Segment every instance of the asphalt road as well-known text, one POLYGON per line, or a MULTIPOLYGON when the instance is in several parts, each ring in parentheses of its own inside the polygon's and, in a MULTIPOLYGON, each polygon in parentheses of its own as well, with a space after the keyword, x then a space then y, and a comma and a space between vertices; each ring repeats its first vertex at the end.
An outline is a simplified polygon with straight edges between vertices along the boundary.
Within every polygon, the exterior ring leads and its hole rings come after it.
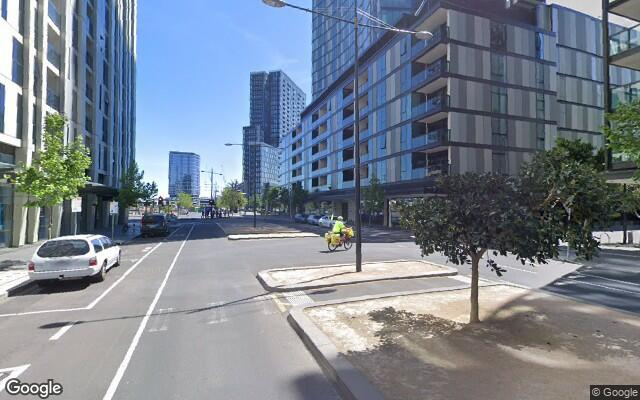
MULTIPOLYGON (((469 266, 460 266, 458 277, 405 280, 354 285, 274 296, 265 292, 255 278, 257 272, 267 268, 353 263, 354 250, 329 253, 322 238, 228 241, 215 221, 182 220, 169 239, 137 239, 124 246, 122 265, 109 271, 103 283, 68 282, 45 290, 32 287, 0 304, 0 382, 13 374, 25 382, 44 382, 51 378, 64 386, 63 399, 337 399, 336 391, 286 321, 286 311, 293 305, 365 295, 469 284, 469 266)), ((481 278, 551 291, 578 299, 639 313, 640 258, 609 256, 584 266, 556 261, 537 267, 523 266, 511 257, 498 257, 496 261, 508 269, 500 279, 487 268, 481 268, 481 278)), ((363 245, 364 261, 421 259, 419 249, 409 240, 388 240, 383 232, 374 232, 363 245)), ((447 260, 434 254, 426 258, 443 264, 447 260)), ((1 390, 0 398, 16 398, 1 390)))

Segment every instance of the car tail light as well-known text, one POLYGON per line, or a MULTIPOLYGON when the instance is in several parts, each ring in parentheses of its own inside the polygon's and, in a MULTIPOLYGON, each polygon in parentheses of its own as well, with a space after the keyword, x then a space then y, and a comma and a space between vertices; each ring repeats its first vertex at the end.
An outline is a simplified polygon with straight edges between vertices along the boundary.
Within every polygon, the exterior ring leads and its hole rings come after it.
POLYGON ((97 258, 95 257, 91 257, 89 260, 89 266, 96 266, 97 264, 97 258))
POLYGON ((31 260, 28 264, 28 271, 35 271, 35 263, 32 261, 31 260))

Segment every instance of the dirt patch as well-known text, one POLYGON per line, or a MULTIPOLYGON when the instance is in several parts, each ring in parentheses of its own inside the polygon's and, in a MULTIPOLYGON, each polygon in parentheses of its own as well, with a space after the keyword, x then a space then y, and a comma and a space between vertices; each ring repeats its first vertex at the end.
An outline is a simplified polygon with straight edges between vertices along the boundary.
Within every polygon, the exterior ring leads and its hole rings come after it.
POLYGON ((503 285, 480 287, 482 324, 468 324, 469 289, 410 295, 308 308, 305 312, 327 335, 339 350, 377 386, 388 399, 585 399, 591 384, 631 384, 640 382, 640 318, 542 293, 503 285))

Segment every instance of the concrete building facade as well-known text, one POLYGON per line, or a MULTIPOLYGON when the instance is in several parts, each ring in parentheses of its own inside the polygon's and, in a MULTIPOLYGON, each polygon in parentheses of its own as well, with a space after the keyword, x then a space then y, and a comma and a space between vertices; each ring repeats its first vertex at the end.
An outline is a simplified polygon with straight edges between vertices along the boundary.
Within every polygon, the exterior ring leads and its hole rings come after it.
POLYGON ((195 204, 200 195, 200 156, 194 153, 186 152, 170 151, 169 156, 168 191, 171 199, 175 201, 180 193, 186 193, 192 196, 195 204))
MULTIPOLYGON (((499 0, 442 0, 427 2, 418 16, 405 18, 398 23, 415 31, 429 30, 434 36, 424 41, 408 35, 387 33, 366 50, 360 60, 360 121, 354 121, 354 81, 352 65, 303 111, 300 124, 281 141, 282 158, 281 173, 286 184, 299 183, 309 191, 316 207, 354 219, 354 125, 358 122, 361 133, 361 184, 366 187, 373 176, 382 182, 386 195, 385 224, 394 220, 393 203, 397 199, 423 196, 432 192, 437 176, 450 173, 483 172, 517 173, 521 164, 529 160, 535 152, 553 147, 557 137, 579 138, 599 148, 603 143, 601 132, 604 115, 602 102, 603 76, 601 25, 597 19, 570 9, 533 0, 507 3, 499 0)), ((629 70, 612 66, 612 80, 631 81, 639 75, 629 70)))
POLYGON ((41 135, 45 115, 59 111, 67 117, 66 141, 81 137, 90 149, 92 164, 89 170, 90 182, 81 191, 83 210, 79 215, 72 214, 68 200, 49 215, 48 211, 22 207, 27 199, 5 183, 0 183, 0 246, 16 246, 37 241, 45 235, 47 222, 52 219, 55 234, 70 233, 77 222, 79 232, 91 232, 95 229, 109 227, 108 202, 116 197, 122 173, 135 158, 136 26, 137 0, 2 0, 0 12, 0 79, 0 171, 10 174, 18 163, 31 164, 35 152, 43 146, 41 135))
POLYGON ((251 197, 254 193, 261 194, 265 185, 279 185, 279 162, 278 149, 280 138, 285 136, 299 122, 300 114, 305 106, 306 97, 303 91, 282 71, 272 71, 270 72, 253 72, 250 76, 250 125, 243 128, 243 175, 244 191, 251 197))

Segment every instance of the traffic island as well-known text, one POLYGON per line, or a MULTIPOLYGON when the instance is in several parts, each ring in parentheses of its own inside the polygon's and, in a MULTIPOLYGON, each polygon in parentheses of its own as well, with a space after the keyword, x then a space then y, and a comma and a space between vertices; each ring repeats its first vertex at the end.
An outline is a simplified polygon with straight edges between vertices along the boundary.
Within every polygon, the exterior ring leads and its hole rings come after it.
POLYGON ((313 237, 317 238, 319 236, 313 233, 307 232, 279 232, 275 233, 264 233, 242 234, 238 234, 228 235, 228 240, 245 240, 268 239, 274 239, 297 238, 304 238, 313 237))
POLYGON ((414 261, 398 260, 383 262, 371 262, 363 263, 361 272, 356 272, 354 264, 327 265, 321 266, 274 269, 265 270, 258 273, 257 277, 265 289, 269 291, 282 292, 313 289, 378 281, 435 277, 452 276, 457 274, 457 269, 420 260, 414 261))
POLYGON ((640 378, 640 317, 546 293, 507 285, 480 286, 480 323, 469 324, 469 287, 459 287, 317 303, 312 306, 294 307, 289 316, 289 321, 321 365, 328 377, 334 381, 345 398, 360 399, 552 399, 582 399, 589 396, 589 384, 636 384, 640 378))

